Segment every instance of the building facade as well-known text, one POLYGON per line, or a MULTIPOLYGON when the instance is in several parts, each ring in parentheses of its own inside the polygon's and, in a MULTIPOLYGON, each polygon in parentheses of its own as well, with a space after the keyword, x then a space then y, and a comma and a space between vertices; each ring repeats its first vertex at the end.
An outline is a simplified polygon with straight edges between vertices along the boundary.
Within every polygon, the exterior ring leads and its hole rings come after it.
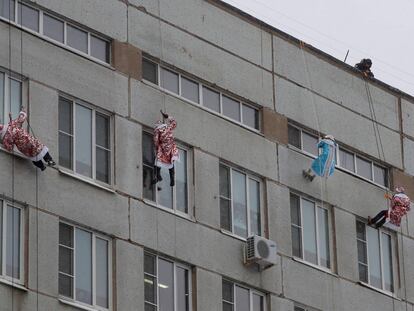
POLYGON ((10 112, 15 117, 22 105, 28 112, 31 132, 47 144, 58 165, 41 173, 18 153, 0 152, 0 311, 66 310, 161 311, 285 311, 414 310, 414 213, 403 219, 401 229, 384 228, 377 230, 367 225, 367 217, 389 207, 385 196, 396 185, 404 186, 408 195, 414 198, 414 163, 410 154, 414 149, 414 98, 375 79, 366 79, 352 67, 218 0, 38 0, 34 1, 0 0, 0 120, 6 123, 10 112), (160 109, 177 119, 176 136, 181 159, 176 163, 175 188, 169 186, 168 171, 163 171, 163 181, 153 186, 153 124, 161 118, 160 109), (336 172, 327 180, 317 178, 311 183, 301 176, 317 154, 316 142, 321 134, 333 134, 338 143, 336 172), (259 235, 278 243, 277 263, 266 270, 243 262, 243 248, 249 235, 259 235))

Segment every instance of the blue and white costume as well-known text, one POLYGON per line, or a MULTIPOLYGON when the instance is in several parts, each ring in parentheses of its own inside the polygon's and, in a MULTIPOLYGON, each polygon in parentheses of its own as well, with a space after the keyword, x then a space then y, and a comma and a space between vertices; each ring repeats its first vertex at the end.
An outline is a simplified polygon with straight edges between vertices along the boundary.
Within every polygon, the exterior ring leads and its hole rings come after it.
POLYGON ((311 167, 313 172, 317 175, 323 177, 327 177, 331 176, 334 172, 335 168, 335 157, 337 144, 335 143, 334 138, 330 135, 326 135, 318 144, 318 149, 321 149, 320 155, 314 160, 311 167))

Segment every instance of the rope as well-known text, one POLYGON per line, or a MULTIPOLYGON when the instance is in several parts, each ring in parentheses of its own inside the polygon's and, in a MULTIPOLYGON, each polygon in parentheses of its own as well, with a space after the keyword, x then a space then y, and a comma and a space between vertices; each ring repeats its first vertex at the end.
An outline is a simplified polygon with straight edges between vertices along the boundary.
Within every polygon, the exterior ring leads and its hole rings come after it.
MULTIPOLYGON (((160 52, 161 64, 163 60, 164 59, 163 46, 163 38, 161 26, 161 4, 160 0, 158 0, 158 21, 159 25, 160 45, 160 52)), ((164 92, 162 95, 162 96, 164 112, 167 113, 166 104, 166 96, 164 92)), ((164 82, 164 74, 163 69, 162 71, 160 66, 160 86, 163 80, 164 82)))

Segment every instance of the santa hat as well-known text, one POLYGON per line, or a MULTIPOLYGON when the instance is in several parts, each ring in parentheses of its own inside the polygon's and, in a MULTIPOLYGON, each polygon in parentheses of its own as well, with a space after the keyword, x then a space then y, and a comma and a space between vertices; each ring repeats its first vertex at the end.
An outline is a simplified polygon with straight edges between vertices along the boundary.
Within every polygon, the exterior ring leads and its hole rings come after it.
POLYGON ((405 191, 404 187, 400 186, 398 186, 395 188, 395 192, 398 193, 404 193, 405 191))

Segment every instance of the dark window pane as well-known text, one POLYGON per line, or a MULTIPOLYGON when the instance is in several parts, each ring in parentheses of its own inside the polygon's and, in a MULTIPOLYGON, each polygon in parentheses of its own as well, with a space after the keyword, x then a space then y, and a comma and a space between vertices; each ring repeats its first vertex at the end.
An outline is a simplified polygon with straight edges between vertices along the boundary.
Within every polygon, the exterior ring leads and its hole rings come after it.
POLYGON ((223 95, 222 98, 222 109, 223 109, 222 113, 226 116, 234 120, 239 121, 240 121, 240 102, 239 102, 228 97, 223 95))
POLYGON ((10 20, 14 21, 15 19, 15 1, 13 0, 0 0, 0 15, 8 20, 10 16, 10 20))
POLYGON ((96 113, 96 144, 107 149, 110 149, 110 124, 109 117, 105 115, 98 113, 96 113))
MULTIPOLYGON (((0 123, 3 124, 7 122, 7 120, 4 120, 4 107, 5 83, 5 74, 0 72, 0 123)), ((1 0, 0 0, 0 4, 1 4, 1 0)))
POLYGON ((193 81, 183 77, 181 77, 181 95, 185 98, 197 103, 199 103, 199 84, 193 81))
POLYGON ((318 146, 318 141, 317 137, 314 136, 304 132, 302 132, 303 150, 315 156, 319 156, 317 155, 319 154, 317 144, 318 146))
POLYGON ((246 105, 242 105, 243 123, 244 124, 252 128, 259 129, 259 112, 258 110, 246 105))
POLYGON ((366 178, 372 180, 372 166, 371 168, 372 163, 371 162, 359 157, 356 158, 357 170, 357 174, 366 178))
POLYGON ((260 184, 257 180, 249 179, 249 201, 250 223, 250 234, 261 235, 261 219, 260 198, 260 184))
POLYGON ((145 304, 145 311, 157 311, 157 307, 153 305, 146 303, 145 304))
POLYGON ((158 84, 158 77, 157 64, 153 63, 146 59, 143 59, 142 63, 143 69, 142 67, 143 73, 143 78, 155 84, 158 84))
POLYGON ((109 255, 108 248, 108 241, 96 237, 96 258, 95 260, 96 264, 95 268, 96 274, 96 304, 101 307, 108 308, 109 300, 109 286, 108 263, 108 259, 109 255))
POLYGON ((221 228, 230 231, 232 231, 232 223, 231 212, 230 201, 226 199, 220 198, 220 220, 221 228))
POLYGON ((317 211, 318 215, 318 226, 317 230, 318 230, 319 245, 318 252, 319 252, 320 264, 326 268, 330 268, 330 256, 329 235, 328 212, 326 209, 320 208, 318 207, 317 211))
POLYGON ((204 87, 203 88, 203 106, 204 106, 214 111, 219 112, 220 112, 220 94, 208 88, 204 87))
POLYGON ((147 273, 154 275, 156 275, 156 257, 152 255, 148 254, 144 254, 144 272, 147 273))
POLYGON ((109 43, 106 41, 95 36, 91 35, 90 40, 91 56, 92 56, 104 62, 109 63, 109 43))
POLYGON ((66 297, 73 298, 73 278, 69 276, 63 275, 59 273, 59 294, 64 296, 66 297))
POLYGON ((220 164, 219 171, 219 178, 220 196, 227 198, 231 198, 230 189, 230 171, 228 167, 221 165, 220 164))
POLYGON ((64 43, 64 23, 61 21, 47 14, 43 14, 43 31, 44 35, 55 40, 59 42, 64 43))
POLYGON ((156 278, 152 277, 148 275, 144 275, 144 292, 145 300, 146 302, 150 302, 156 304, 157 300, 157 283, 156 278))
POLYGON ((18 20, 19 24, 34 31, 39 32, 39 11, 28 6, 19 4, 18 7, 18 14, 19 18, 18 20))
POLYGON ((69 169, 73 169, 72 162, 72 137, 62 133, 59 133, 59 165, 63 167, 65 167, 69 169))
POLYGON ((359 280, 363 282, 368 283, 368 267, 366 265, 360 264, 358 265, 359 271, 359 280))
POLYGON ((224 301, 223 302, 223 311, 231 311, 235 310, 232 308, 234 307, 233 304, 228 303, 224 301))
POLYGON ((152 184, 152 180, 154 179, 154 171, 152 166, 143 166, 143 197, 152 201, 155 201, 155 185, 152 184))
POLYGON ((59 97, 59 130, 66 132, 64 133, 72 134, 72 123, 73 125, 72 118, 73 114, 72 113, 72 102, 63 98, 59 97))
POLYGON ((382 167, 375 165, 374 166, 374 182, 383 186, 387 186, 386 169, 382 167))
POLYGON ((179 154, 180 158, 175 164, 176 196, 176 209, 187 214, 188 210, 188 201, 187 186, 188 188, 187 179, 187 153, 185 150, 179 149, 179 154))
POLYGON ((62 223, 60 223, 59 226, 59 243, 68 247, 73 247, 73 227, 62 223))
POLYGON ((72 250, 62 246, 59 246, 59 272, 62 272, 66 274, 73 275, 73 252, 72 250))
POLYGON ((291 216, 291 223, 297 225, 297 226, 301 226, 300 208, 300 204, 299 197, 295 195, 291 194, 290 197, 291 216))
POLYGON ((367 256, 366 247, 366 243, 365 243, 361 241, 357 241, 358 257, 358 261, 362 263, 367 264, 367 256))
POLYGON ((158 193, 158 203, 162 206, 171 209, 173 209, 173 187, 170 186, 169 173, 170 172, 166 169, 161 169, 161 171, 162 181, 158 182, 156 186, 158 193))
POLYGON ((110 174, 111 170, 110 165, 111 161, 110 160, 110 152, 99 147, 96 147, 96 179, 105 183, 110 183, 110 174))
POLYGON ((142 145, 143 152, 142 150, 143 156, 143 163, 146 165, 153 166, 154 164, 154 160, 155 160, 153 139, 152 135, 145 133, 143 133, 142 139, 143 147, 142 145))
POLYGON ((353 172, 355 172, 354 154, 346 151, 340 148, 339 151, 339 162, 341 167, 353 172))
POLYGON ((298 258, 302 258, 302 248, 301 233, 301 229, 297 227, 293 226, 291 226, 291 230, 292 246, 292 250, 293 256, 300 257, 298 258))
POLYGON ((12 117, 13 119, 17 118, 21 109, 22 105, 22 83, 19 81, 13 79, 9 79, 10 83, 10 110, 12 113, 12 117))
POLYGON ((188 275, 188 270, 185 269, 177 266, 176 271, 176 311, 188 311, 189 309, 189 296, 188 275))
POLYGON ((366 237, 365 224, 362 222, 358 221, 356 222, 357 238, 361 240, 366 241, 366 237))
POLYGON ((88 34, 85 32, 77 28, 70 25, 67 25, 67 43, 69 46, 85 53, 88 53, 88 34))
POLYGON ((230 302, 234 302, 233 291, 233 283, 229 282, 230 281, 223 280, 222 283, 222 299, 227 301, 230 302))
POLYGON ((163 68, 161 68, 161 87, 162 87, 176 94, 179 94, 179 85, 178 74, 163 68))

